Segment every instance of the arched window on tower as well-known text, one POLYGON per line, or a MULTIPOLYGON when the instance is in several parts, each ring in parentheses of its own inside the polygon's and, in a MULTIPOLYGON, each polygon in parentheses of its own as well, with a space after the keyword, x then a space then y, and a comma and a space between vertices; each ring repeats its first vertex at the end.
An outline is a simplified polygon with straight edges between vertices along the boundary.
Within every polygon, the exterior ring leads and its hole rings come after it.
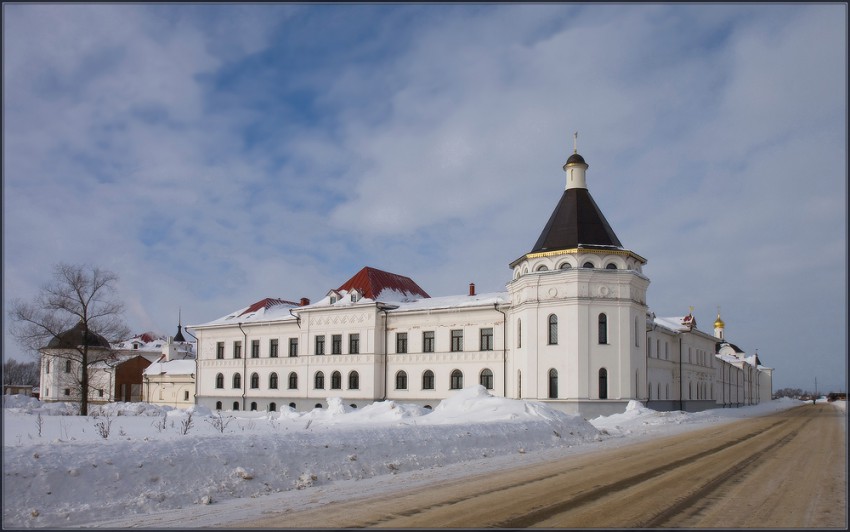
POLYGON ((598 319, 598 344, 608 344, 607 317, 605 313, 600 313, 598 319))
POLYGON ((556 345, 558 342, 558 320, 556 314, 550 314, 548 318, 548 345, 556 345))
POLYGON ((599 370, 598 384, 599 386, 599 399, 607 399, 607 371, 604 367, 599 370))
POLYGON ((553 368, 548 371, 548 398, 553 399, 558 398, 558 373, 556 369, 553 368))

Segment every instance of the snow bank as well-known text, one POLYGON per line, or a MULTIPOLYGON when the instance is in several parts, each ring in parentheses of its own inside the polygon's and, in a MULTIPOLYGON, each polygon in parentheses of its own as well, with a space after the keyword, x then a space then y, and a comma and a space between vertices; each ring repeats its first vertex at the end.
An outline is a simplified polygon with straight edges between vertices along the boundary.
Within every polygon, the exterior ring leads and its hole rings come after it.
POLYGON ((137 403, 118 403, 92 409, 91 416, 66 415, 75 409, 71 404, 45 404, 25 396, 4 396, 3 499, 3 528, 43 528, 85 526, 111 519, 138 517, 134 523, 145 527, 145 514, 176 509, 194 516, 209 514, 207 505, 235 499, 248 500, 272 493, 302 490, 340 480, 360 480, 406 472, 414 472, 475 461, 474 470, 484 469, 483 458, 505 463, 510 456, 542 451, 555 452, 628 435, 664 434, 665 428, 682 424, 705 424, 799 406, 802 401, 776 401, 753 407, 714 410, 696 414, 680 412, 656 412, 635 401, 622 413, 589 421, 554 410, 543 403, 494 397, 479 385, 456 392, 432 410, 385 400, 354 410, 337 398, 329 398, 328 408, 299 413, 288 407, 279 412, 212 412, 200 406, 184 410, 137 403))

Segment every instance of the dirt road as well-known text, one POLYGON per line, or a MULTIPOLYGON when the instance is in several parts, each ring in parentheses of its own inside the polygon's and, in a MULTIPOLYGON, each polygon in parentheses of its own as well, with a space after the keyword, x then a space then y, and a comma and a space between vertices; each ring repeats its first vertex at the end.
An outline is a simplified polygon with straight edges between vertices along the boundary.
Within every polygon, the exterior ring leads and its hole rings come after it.
POLYGON ((527 467, 461 479, 374 498, 343 501, 308 510, 290 512, 236 525, 253 528, 348 528, 352 527, 427 528, 535 527, 558 528, 645 528, 662 527, 699 528, 847 528, 846 424, 844 412, 827 404, 806 406, 638 444, 571 457, 527 467))

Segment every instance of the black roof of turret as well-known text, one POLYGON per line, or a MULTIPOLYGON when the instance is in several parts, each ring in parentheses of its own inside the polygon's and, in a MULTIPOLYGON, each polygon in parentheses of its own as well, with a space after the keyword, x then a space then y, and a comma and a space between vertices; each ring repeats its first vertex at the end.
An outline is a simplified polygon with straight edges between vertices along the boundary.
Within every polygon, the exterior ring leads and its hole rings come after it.
POLYGON ((176 335, 174 336, 173 341, 176 342, 184 342, 186 341, 183 335, 182 334, 182 326, 178 324, 178 331, 176 335))
POLYGON ((587 189, 583 188, 572 188, 565 191, 534 246, 532 253, 576 248, 613 247, 622 249, 622 245, 587 189))
POLYGON ((75 348, 79 346, 86 345, 93 347, 101 347, 109 349, 111 347, 108 341, 102 336, 90 330, 86 331, 82 320, 74 327, 59 334, 51 339, 46 348, 75 348))

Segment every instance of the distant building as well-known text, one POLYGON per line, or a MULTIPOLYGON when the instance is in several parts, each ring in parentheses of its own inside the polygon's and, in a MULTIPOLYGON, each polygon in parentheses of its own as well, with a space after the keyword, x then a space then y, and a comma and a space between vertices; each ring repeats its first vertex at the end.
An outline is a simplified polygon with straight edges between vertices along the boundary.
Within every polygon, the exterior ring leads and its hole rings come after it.
POLYGON ((649 280, 643 273, 644 257, 624 248, 587 189, 585 159, 574 151, 564 165, 566 188, 534 246, 510 264, 512 276, 505 292, 477 294, 473 283, 463 296, 431 297, 409 277, 366 267, 316 302, 266 298, 213 321, 192 326, 198 337, 197 402, 210 408, 233 410, 276 410, 287 405, 302 411, 324 406, 327 397, 342 397, 347 404, 359 407, 381 399, 434 406, 460 388, 479 383, 495 395, 543 401, 559 409, 588 417, 622 412, 630 400, 645 401, 654 408, 694 410, 756 403, 770 397, 770 371, 755 359, 727 353, 725 339, 698 330, 692 313, 680 318, 656 318, 645 305, 649 280))
POLYGON ((145 401, 152 404, 172 406, 178 408, 185 408, 195 404, 195 383, 196 363, 193 343, 186 341, 182 333, 182 326, 178 324, 178 333, 173 337, 169 338, 159 359, 147 367, 143 373, 145 401))
POLYGON ((55 337, 41 350, 40 397, 43 402, 79 402, 81 368, 75 348, 87 343, 91 360, 95 360, 89 367, 89 400, 92 405, 112 402, 140 402, 145 400, 143 373, 149 366, 174 350, 193 350, 192 343, 185 347, 174 347, 170 340, 149 332, 112 345, 104 338, 91 332, 83 339, 83 324, 79 324, 55 337))

